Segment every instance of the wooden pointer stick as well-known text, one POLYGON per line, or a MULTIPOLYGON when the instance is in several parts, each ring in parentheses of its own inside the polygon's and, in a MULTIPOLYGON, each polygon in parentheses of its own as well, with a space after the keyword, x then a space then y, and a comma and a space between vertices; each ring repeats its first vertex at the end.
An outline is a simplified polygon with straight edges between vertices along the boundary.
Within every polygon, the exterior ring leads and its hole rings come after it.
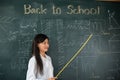
POLYGON ((93 34, 89 35, 89 36, 82 46, 80 48, 73 56, 63 67, 57 74, 56 77, 57 79, 58 77, 64 70, 76 57, 83 49, 91 38, 92 38, 93 34))

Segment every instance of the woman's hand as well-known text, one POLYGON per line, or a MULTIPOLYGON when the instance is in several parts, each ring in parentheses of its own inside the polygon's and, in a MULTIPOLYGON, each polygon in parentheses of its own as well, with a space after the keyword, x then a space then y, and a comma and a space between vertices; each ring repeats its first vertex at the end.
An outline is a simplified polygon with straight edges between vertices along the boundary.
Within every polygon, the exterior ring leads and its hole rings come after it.
POLYGON ((52 77, 54 78, 50 78, 47 80, 56 80, 58 78, 56 77, 52 77))

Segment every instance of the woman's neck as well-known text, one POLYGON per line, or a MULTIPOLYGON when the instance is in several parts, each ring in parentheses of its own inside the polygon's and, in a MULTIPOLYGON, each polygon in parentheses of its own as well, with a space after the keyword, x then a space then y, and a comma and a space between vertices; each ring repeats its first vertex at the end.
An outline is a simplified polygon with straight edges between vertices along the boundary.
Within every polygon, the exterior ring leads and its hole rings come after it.
POLYGON ((43 57, 47 57, 45 55, 45 52, 40 52, 40 53, 43 57))

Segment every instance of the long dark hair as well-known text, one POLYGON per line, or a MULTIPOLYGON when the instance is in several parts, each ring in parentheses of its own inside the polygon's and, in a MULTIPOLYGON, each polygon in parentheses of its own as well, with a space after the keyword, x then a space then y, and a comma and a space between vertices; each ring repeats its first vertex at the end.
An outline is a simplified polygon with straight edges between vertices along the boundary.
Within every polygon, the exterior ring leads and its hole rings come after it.
POLYGON ((37 34, 34 38, 32 46, 32 54, 36 56, 35 57, 37 64, 37 72, 40 72, 38 73, 43 74, 43 64, 42 60, 40 56, 40 51, 38 47, 38 44, 41 43, 46 39, 50 40, 49 39, 45 34, 37 34))

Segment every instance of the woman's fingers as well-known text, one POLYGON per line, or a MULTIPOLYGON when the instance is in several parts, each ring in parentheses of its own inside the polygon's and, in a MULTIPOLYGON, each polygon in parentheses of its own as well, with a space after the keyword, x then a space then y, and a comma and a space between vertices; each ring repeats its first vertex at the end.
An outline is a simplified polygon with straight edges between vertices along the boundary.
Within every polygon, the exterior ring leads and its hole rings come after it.
POLYGON ((56 80, 58 78, 56 77, 52 77, 54 78, 50 78, 47 80, 56 80))

